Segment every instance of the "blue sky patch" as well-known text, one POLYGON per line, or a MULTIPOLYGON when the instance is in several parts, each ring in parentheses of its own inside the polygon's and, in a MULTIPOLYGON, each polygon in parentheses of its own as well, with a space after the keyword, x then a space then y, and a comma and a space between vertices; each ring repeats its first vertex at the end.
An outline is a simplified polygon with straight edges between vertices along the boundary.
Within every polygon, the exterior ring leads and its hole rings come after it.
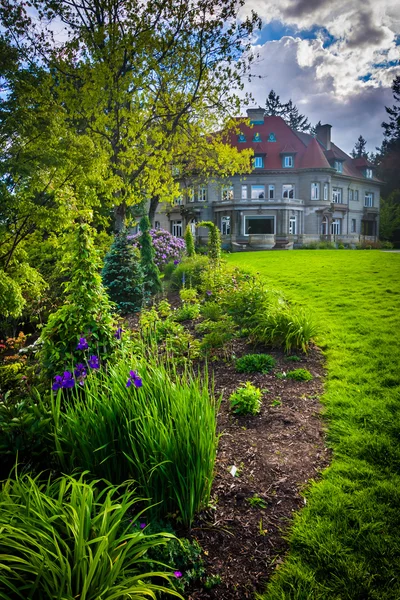
POLYGON ((294 26, 287 25, 278 20, 272 20, 262 29, 258 36, 256 43, 259 45, 263 45, 267 42, 274 41, 279 41, 282 37, 287 36, 296 37, 302 39, 316 39, 321 36, 323 40, 323 47, 326 48, 330 46, 337 41, 337 38, 331 35, 327 29, 317 26, 313 26, 312 28, 300 30, 294 26))

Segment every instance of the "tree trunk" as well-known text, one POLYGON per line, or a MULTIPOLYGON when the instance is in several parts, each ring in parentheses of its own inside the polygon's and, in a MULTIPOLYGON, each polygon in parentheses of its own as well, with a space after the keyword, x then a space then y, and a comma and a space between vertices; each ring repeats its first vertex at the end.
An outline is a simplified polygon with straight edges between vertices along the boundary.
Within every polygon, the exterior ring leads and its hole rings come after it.
POLYGON ((127 203, 123 202, 117 206, 115 206, 114 211, 114 229, 115 233, 119 233, 122 232, 125 226, 126 210, 126 204, 127 203))
POLYGON ((152 228, 154 228, 154 220, 156 211, 160 200, 160 196, 157 195, 152 197, 150 202, 148 215, 150 222, 152 228))

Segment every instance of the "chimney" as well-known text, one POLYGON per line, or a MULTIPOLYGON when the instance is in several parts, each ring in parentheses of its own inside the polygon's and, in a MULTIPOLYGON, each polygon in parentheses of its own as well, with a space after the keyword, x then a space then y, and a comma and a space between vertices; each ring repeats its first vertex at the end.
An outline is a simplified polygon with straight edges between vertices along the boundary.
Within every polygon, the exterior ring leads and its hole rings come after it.
POLYGON ((247 110, 247 115, 250 120, 251 124, 263 124, 264 122, 264 117, 265 111, 263 108, 259 107, 258 108, 248 109, 247 110))
POLYGON ((331 148, 331 130, 332 126, 329 124, 323 124, 325 125, 320 125, 316 127, 316 136, 318 140, 322 143, 326 150, 330 150, 331 148))

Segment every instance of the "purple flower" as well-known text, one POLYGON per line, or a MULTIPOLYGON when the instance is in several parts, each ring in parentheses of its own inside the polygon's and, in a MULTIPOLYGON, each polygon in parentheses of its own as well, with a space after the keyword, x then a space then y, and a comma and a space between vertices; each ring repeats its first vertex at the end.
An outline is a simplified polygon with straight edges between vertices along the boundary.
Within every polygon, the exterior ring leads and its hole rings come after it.
POLYGON ((174 260, 174 264, 173 262, 174 265, 178 265, 180 261, 178 260, 174 260))
POLYGON ((100 367, 100 362, 98 357, 94 355, 93 355, 89 357, 88 363, 89 367, 93 369, 99 369, 100 367))
POLYGON ((78 345, 76 347, 77 350, 84 350, 88 348, 88 344, 85 338, 84 337, 80 337, 78 345))
POLYGON ((63 375, 62 386, 64 388, 73 388, 75 384, 75 379, 74 381, 73 374, 69 371, 65 371, 63 375))
POLYGON ((140 529, 144 529, 146 527, 146 523, 142 522, 144 523, 140 523, 140 529))
POLYGON ((206 295, 211 296, 212 294, 213 293, 209 290, 207 290, 206 293, 206 295))
POLYGON ((82 363, 80 363, 76 365, 74 372, 74 374, 77 379, 79 383, 79 385, 83 386, 84 385, 84 381, 87 375, 87 370, 86 366, 82 363))
POLYGON ((128 382, 127 380, 126 386, 127 388, 131 387, 132 383, 136 388, 142 387, 143 383, 142 384, 142 379, 137 375, 135 371, 131 370, 129 373, 128 382))
POLYGON ((55 391, 56 391, 62 388, 62 376, 58 375, 57 374, 54 378, 54 382, 52 386, 52 390, 55 391))
POLYGON ((122 335, 123 332, 124 334, 124 329, 123 331, 122 327, 118 327, 114 335, 115 338, 117 339, 121 339, 122 335))
POLYGON ((178 578, 182 577, 182 572, 181 572, 177 570, 178 571, 174 571, 174 575, 177 579, 178 578))

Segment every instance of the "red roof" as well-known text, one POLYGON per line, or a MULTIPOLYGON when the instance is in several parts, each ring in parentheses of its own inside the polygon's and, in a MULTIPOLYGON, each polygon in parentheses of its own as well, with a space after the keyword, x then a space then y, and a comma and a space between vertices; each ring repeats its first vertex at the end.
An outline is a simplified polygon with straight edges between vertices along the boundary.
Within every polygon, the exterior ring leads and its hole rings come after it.
POLYGON ((302 157, 300 168, 305 168, 309 169, 314 168, 332 168, 325 156, 320 144, 313 136, 302 157))

